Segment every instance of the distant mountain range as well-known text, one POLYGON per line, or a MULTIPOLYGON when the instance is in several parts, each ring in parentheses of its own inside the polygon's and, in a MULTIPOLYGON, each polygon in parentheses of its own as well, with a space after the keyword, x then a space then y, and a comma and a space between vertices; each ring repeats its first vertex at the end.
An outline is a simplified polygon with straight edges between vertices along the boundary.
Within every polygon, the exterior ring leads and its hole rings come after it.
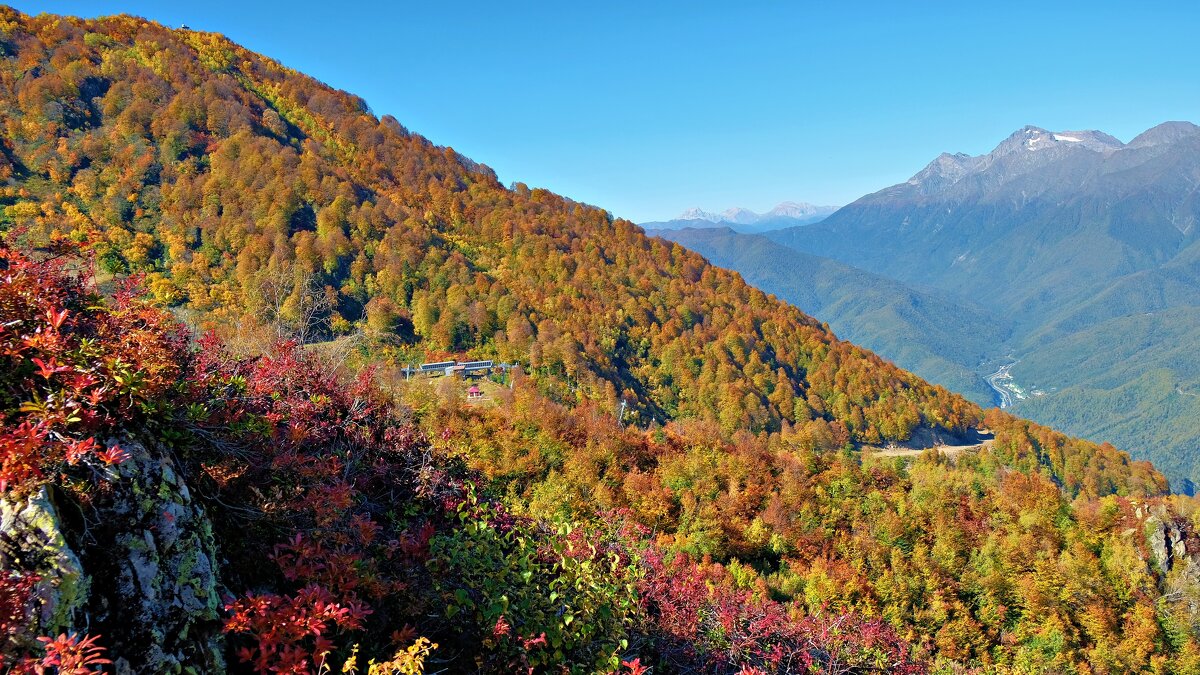
POLYGON ((1194 348, 1200 341, 1200 128, 1189 122, 1167 122, 1125 143, 1100 131, 1051 131, 1030 125, 1018 130, 985 155, 942 154, 907 181, 861 198, 819 222, 764 232, 780 248, 766 249, 747 239, 664 233, 743 273, 752 283, 797 303, 851 339, 871 346, 900 365, 981 400, 983 377, 1010 362, 1017 412, 1096 440, 1107 440, 1154 460, 1180 488, 1200 479, 1200 360, 1194 348), (911 319, 896 321, 902 339, 852 316, 862 307, 835 302, 837 296, 861 294, 864 276, 840 272, 822 300, 804 299, 801 291, 826 264, 814 264, 813 256, 832 260, 887 280, 867 282, 878 293, 891 293, 890 307, 909 306, 911 319), (965 308, 960 317, 932 330, 929 321, 945 312, 920 312, 929 294, 965 308), (975 346, 981 333, 993 344, 982 359, 975 346), (963 370, 975 373, 975 380, 964 383, 963 370))
POLYGON ((837 210, 837 206, 820 206, 802 202, 787 201, 779 204, 767 212, 759 213, 740 207, 733 207, 719 213, 710 212, 697 208, 689 208, 672 220, 641 223, 642 227, 649 230, 691 228, 727 227, 738 232, 762 232, 770 230, 807 225, 819 222, 837 210))

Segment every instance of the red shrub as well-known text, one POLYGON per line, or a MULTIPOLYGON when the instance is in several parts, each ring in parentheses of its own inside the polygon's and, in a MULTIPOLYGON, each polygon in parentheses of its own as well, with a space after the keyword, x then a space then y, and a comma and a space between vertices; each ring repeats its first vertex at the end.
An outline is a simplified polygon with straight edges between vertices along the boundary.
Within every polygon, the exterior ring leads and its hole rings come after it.
POLYGON ((225 625, 226 632, 248 634, 254 641, 254 646, 241 648, 238 653, 240 659, 262 672, 283 673, 305 675, 321 667, 334 647, 329 635, 333 629, 344 631, 360 629, 369 610, 358 604, 346 605, 336 602, 330 593, 316 586, 307 586, 291 596, 249 594, 226 605, 225 610, 231 614, 225 625))
POLYGON ((755 596, 753 592, 738 588, 720 565, 699 564, 682 555, 667 555, 650 546, 639 556, 645 573, 638 588, 648 624, 644 627, 664 663, 673 671, 725 673, 859 673, 863 672, 922 673, 926 668, 909 657, 909 645, 882 622, 863 620, 852 615, 796 616, 783 604, 755 596))
POLYGON ((38 261, 0 244, 0 490, 30 487, 61 466, 85 464, 102 476, 106 467, 126 459, 125 453, 97 442, 96 436, 112 433, 118 427, 136 425, 148 409, 162 406, 168 398, 165 394, 177 384, 186 358, 187 336, 171 316, 141 301, 133 288, 126 288, 106 307, 81 275, 69 268, 79 258, 63 255, 38 261))

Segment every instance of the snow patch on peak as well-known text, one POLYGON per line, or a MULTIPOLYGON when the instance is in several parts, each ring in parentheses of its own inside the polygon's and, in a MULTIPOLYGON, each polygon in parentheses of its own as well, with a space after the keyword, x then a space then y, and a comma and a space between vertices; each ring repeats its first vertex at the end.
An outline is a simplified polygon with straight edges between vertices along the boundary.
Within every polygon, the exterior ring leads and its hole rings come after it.
POLYGON ((719 222, 720 216, 703 210, 697 207, 693 207, 685 210, 680 215, 676 217, 676 220, 702 220, 712 222, 719 222))
POLYGON ((722 221, 738 224, 752 224, 762 218, 759 214, 741 207, 733 207, 721 213, 720 216, 722 221))
POLYGON ((1122 142, 1102 132, 1089 130, 1083 131, 1051 131, 1032 125, 1027 125, 1013 132, 989 153, 977 156, 943 153, 906 182, 922 194, 940 193, 971 176, 987 175, 996 180, 1001 180, 1028 172, 1046 163, 1082 149, 1102 153, 1114 152, 1125 146, 1122 142))
POLYGON ((833 206, 820 206, 805 202, 799 202, 787 201, 779 204, 762 216, 765 217, 773 217, 806 218, 831 213, 837 208, 833 206))
POLYGON ((689 208, 676 217, 675 220, 698 221, 705 221, 713 223, 729 223, 739 225, 755 225, 772 219, 785 219, 806 220, 828 215, 837 210, 837 206, 822 206, 804 202, 784 201, 765 213, 760 213, 741 207, 733 207, 719 213, 711 212, 698 208, 689 208))

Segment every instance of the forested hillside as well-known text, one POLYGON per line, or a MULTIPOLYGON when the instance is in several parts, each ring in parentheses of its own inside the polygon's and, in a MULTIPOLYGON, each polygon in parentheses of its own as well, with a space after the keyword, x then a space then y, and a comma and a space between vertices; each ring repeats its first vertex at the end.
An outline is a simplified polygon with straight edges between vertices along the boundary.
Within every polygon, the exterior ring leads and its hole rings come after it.
POLYGON ((0 565, 4 665, 19 672, 104 666, 136 672, 571 672, 575 673, 1194 672, 1200 662, 1200 558, 1193 500, 1166 496, 1162 474, 1122 452, 976 406, 832 335, 825 326, 682 247, 649 238, 633 224, 537 188, 501 185, 492 171, 370 113, 364 103, 213 35, 167 28, 128 16, 92 21, 4 11, 0 34, 0 119, 3 123, 3 245, 0 249, 0 565), (500 358, 524 370, 484 404, 465 402, 456 380, 402 382, 395 366, 441 356, 500 358), (993 442, 949 458, 935 451, 889 459, 867 447, 924 435, 949 437, 983 426, 993 442), (323 359, 342 343, 354 345, 347 359, 323 359))
POLYGON ((563 400, 602 399, 614 411, 621 396, 636 404, 641 420, 691 416, 718 419, 725 429, 779 430, 781 423, 821 419, 840 423, 858 440, 904 439, 918 423, 958 430, 976 423, 979 410, 831 335, 815 322, 684 249, 650 240, 633 224, 542 190, 501 186, 491 171, 410 133, 392 118, 375 119, 363 103, 212 35, 164 29, 132 18, 106 20, 100 32, 67 20, 38 19, 36 37, 12 25, 5 40, 3 116, 6 150, 4 213, 8 226, 24 229, 33 243, 56 236, 92 243, 106 272, 142 273, 157 298, 231 324, 276 320, 301 322, 312 306, 324 306, 330 337, 364 318, 395 333, 410 356, 447 351, 519 361, 564 383, 563 400))

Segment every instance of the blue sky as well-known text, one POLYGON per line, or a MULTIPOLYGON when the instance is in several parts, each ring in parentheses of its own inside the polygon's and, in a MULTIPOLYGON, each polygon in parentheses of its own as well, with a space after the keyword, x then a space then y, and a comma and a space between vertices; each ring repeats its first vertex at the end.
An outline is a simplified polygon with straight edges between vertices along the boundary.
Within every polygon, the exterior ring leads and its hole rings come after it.
POLYGON ((983 153, 1025 123, 1057 130, 1098 128, 1125 140, 1163 120, 1200 120, 1200 2, 1089 3, 839 2, 442 2, 229 2, 63 1, 46 3, 17 0, 17 9, 93 16, 123 12, 215 32, 367 100, 376 114, 391 113, 409 128, 495 168, 501 179, 545 187, 637 221, 669 218, 690 205, 715 210, 737 205, 762 211, 783 200, 839 204, 908 178, 941 151, 983 153))

